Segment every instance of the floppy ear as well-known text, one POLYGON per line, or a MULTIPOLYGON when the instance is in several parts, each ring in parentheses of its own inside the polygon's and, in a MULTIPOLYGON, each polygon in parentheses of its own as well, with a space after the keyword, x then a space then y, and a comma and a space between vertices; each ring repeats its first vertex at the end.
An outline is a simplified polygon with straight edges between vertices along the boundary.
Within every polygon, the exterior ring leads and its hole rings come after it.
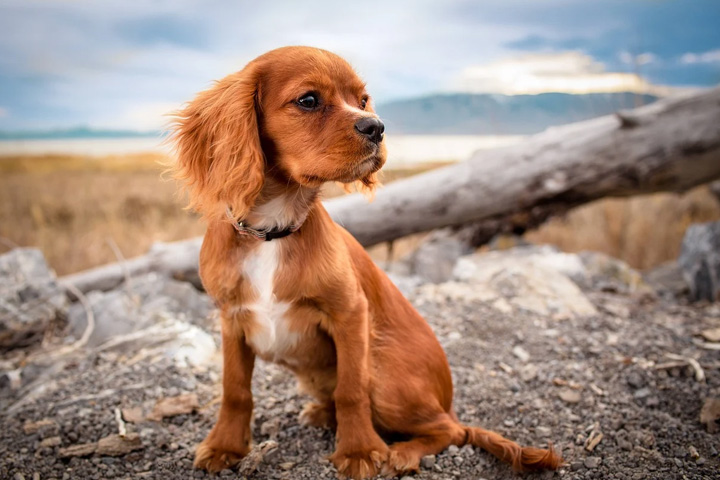
POLYGON ((171 141, 175 144, 177 156, 174 176, 184 182, 190 198, 189 206, 204 215, 208 220, 223 218, 227 207, 231 208, 234 218, 245 218, 264 184, 264 159, 258 131, 257 111, 259 103, 259 74, 256 64, 250 64, 241 71, 226 77, 215 84, 212 88, 201 93, 182 110, 177 113, 171 141))

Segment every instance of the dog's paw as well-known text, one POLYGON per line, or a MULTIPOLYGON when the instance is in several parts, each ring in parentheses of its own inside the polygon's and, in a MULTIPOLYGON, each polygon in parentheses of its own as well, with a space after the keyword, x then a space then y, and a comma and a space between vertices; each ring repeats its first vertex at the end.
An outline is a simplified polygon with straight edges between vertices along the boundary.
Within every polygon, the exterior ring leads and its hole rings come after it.
POLYGON ((311 402, 305 405, 299 416, 300 424, 321 428, 335 430, 337 425, 334 408, 330 405, 311 402))
POLYGON ((356 451, 346 452, 339 450, 329 457, 335 466, 341 478, 350 478, 354 480, 360 480, 373 477, 380 473, 382 467, 388 456, 388 450, 386 445, 384 448, 370 449, 356 451))
POLYGON ((391 477, 400 476, 419 471, 420 457, 417 452, 403 448, 398 448, 394 446, 390 446, 390 450, 387 460, 384 464, 381 471, 382 475, 386 477, 391 477))
POLYGON ((203 441, 196 449, 194 463, 195 468, 206 470, 210 472, 218 472, 225 469, 231 469, 239 464, 243 457, 247 455, 248 451, 233 452, 214 447, 203 441))

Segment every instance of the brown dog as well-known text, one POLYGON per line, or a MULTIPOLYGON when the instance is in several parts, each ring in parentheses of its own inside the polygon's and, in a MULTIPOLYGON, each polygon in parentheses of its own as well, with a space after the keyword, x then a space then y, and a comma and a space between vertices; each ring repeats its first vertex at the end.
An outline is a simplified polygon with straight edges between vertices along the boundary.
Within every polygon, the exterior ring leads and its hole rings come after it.
POLYGON ((179 114, 174 136, 178 152, 177 175, 187 183, 192 206, 205 216, 208 226, 200 257, 200 272, 205 287, 221 310, 224 365, 222 402, 218 422, 196 451, 195 466, 215 472, 234 465, 250 450, 252 398, 251 379, 255 356, 281 364, 296 374, 301 388, 316 399, 301 412, 301 422, 336 429, 337 447, 331 458, 340 475, 361 479, 381 472, 391 476, 418 469, 421 456, 440 452, 450 445, 469 444, 483 448, 519 470, 557 468, 562 460, 551 450, 523 448, 493 432, 460 424, 452 409, 453 385, 445 354, 428 325, 350 234, 331 220, 318 198, 319 187, 326 181, 360 182, 372 190, 376 173, 385 162, 384 126, 372 110, 364 84, 344 60, 327 51, 304 47, 287 47, 268 52, 200 94, 179 114), (398 434, 406 439, 388 446, 381 435, 398 434))

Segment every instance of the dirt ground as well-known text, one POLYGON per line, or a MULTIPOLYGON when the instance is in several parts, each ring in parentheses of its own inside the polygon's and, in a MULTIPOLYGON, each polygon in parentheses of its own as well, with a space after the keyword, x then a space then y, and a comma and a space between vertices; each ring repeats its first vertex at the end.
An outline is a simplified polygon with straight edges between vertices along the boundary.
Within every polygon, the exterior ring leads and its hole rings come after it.
MULTIPOLYGON (((447 353, 455 383, 455 407, 461 421, 493 429, 520 443, 542 446, 552 442, 568 463, 558 472, 548 472, 526 478, 601 479, 718 479, 720 436, 708 433, 698 418, 706 397, 720 397, 720 352, 700 348, 698 332, 720 326, 720 305, 685 306, 656 297, 636 296, 596 288, 586 293, 601 314, 584 318, 552 318, 524 313, 507 315, 482 302, 452 302, 411 287, 409 297, 433 327, 447 353), (707 377, 699 382, 692 367, 669 363, 668 353, 696 359, 707 377)), ((123 356, 99 352, 65 363, 56 363, 33 400, 17 405, 17 393, 4 384, 0 390, 0 459, 0 479, 161 479, 218 478, 191 468, 194 447, 212 427, 218 411, 220 363, 208 369, 180 369, 164 360, 133 360, 131 353, 123 356), (68 453, 68 447, 96 441, 119 432, 114 410, 122 410, 128 435, 138 434, 134 451, 121 456, 68 453), (158 399, 196 393, 199 403, 194 412, 170 416, 159 421, 131 420, 130 409, 149 411, 158 399), (15 404, 10 414, 5 407, 15 404)), ((278 367, 258 361, 252 383, 255 398, 254 441, 267 449, 260 463, 244 462, 239 471, 222 471, 220 478, 275 479, 333 479, 336 471, 325 458, 333 451, 333 433, 299 425, 297 416, 307 398, 298 395, 291 375, 278 367)), ((419 480, 472 479, 519 479, 509 468, 478 448, 451 449, 424 461, 425 468, 411 477, 419 480)), ((220 343, 217 328, 211 321, 208 328, 220 343)))

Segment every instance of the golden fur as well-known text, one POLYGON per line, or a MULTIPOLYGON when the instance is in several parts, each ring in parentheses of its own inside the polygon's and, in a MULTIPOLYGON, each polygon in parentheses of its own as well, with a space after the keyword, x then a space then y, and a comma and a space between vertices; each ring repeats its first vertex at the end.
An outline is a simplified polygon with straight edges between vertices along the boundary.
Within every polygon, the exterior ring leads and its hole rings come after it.
POLYGON ((288 47, 268 52, 200 94, 179 114, 174 137, 178 153, 177 176, 187 183, 191 203, 209 222, 200 257, 200 271, 204 286, 221 310, 224 365, 222 402, 218 422, 196 451, 195 466, 215 472, 234 465, 250 450, 252 398, 250 386, 255 356, 278 362, 296 373, 301 389, 316 399, 302 410, 301 422, 336 429, 336 450, 330 457, 340 475, 360 479, 381 473, 395 476, 418 469, 421 456, 440 452, 448 446, 470 444, 481 447, 520 470, 557 469, 562 459, 552 450, 523 448, 496 433, 460 424, 452 409, 452 380, 446 357, 431 329, 351 235, 332 221, 318 199, 318 189, 325 181, 361 182, 371 189, 386 156, 383 141, 372 141, 355 130, 358 120, 376 119, 363 84, 345 61, 330 52, 306 47, 288 47), (272 246, 236 232, 224 214, 228 205, 234 216, 250 224, 283 228, 302 222, 301 229, 272 246), (302 108, 300 99, 310 91, 318 101, 317 109, 302 108), (391 435, 405 440, 388 445, 384 439, 391 435), (270 276, 265 284, 257 280, 255 273, 270 276), (256 348, 264 338, 264 349, 256 348))

